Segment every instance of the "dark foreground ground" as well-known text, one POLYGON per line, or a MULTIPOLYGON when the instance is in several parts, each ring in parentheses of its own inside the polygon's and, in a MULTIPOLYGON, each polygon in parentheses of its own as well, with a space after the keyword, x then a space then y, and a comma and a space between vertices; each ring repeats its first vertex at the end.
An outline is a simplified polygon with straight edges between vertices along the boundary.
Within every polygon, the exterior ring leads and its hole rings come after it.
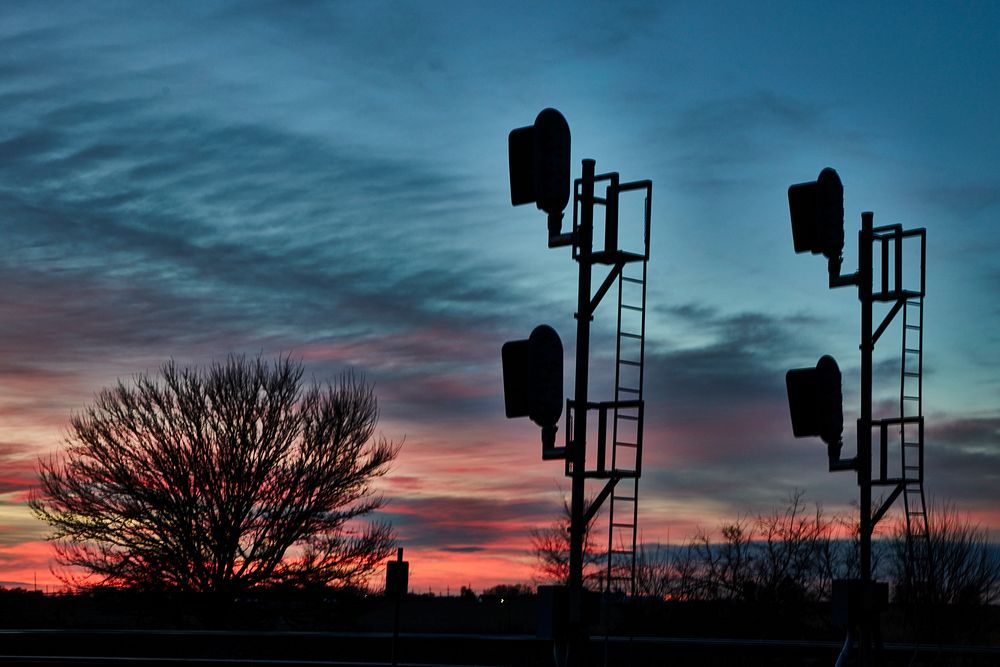
MULTIPOLYGON (((44 596, 34 593, 0 591, 0 661, 21 664, 214 664, 338 664, 392 664, 394 606, 382 597, 328 592, 269 592, 238 600, 125 594, 120 592, 72 596, 44 596)), ((640 601, 606 604, 597 610, 588 654, 590 665, 832 665, 843 643, 844 631, 831 625, 829 605, 775 605, 640 601)), ((395 655, 400 665, 552 665, 552 642, 536 638, 537 597, 521 595, 512 599, 409 596, 401 604, 395 655)), ((1000 607, 949 607, 920 613, 893 607, 883 618, 884 665, 1000 665, 1000 607)))
MULTIPOLYGON (((243 664, 266 665, 389 665, 394 651, 399 665, 428 667, 432 665, 495 666, 505 665, 552 666, 552 643, 523 635, 433 634, 407 633, 400 636, 394 648, 391 633, 318 633, 223 631, 112 631, 30 630, 0 632, 3 648, 0 663, 67 665, 115 664, 120 665, 207 665, 243 664)), ((593 639, 588 648, 589 665, 832 665, 841 649, 836 642, 810 641, 742 640, 614 637, 593 639)), ((882 652, 880 665, 996 665, 1000 659, 1000 649, 889 645, 882 652)))

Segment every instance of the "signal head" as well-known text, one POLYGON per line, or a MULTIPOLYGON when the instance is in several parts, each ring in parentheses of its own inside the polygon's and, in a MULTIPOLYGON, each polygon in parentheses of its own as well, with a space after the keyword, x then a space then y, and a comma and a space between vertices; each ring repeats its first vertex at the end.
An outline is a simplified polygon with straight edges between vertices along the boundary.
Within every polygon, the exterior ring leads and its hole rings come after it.
POLYGON ((547 107, 539 113, 533 125, 515 129, 509 133, 508 141, 511 196, 512 206, 535 202, 537 207, 551 216, 560 216, 568 204, 571 190, 570 133, 567 121, 559 111, 547 107))
POLYGON ((557 332, 547 325, 540 325, 534 329, 527 340, 509 341, 502 346, 502 355, 505 407, 506 417, 511 418, 527 416, 538 425, 544 428, 556 426, 563 410, 563 347, 557 332))
POLYGON ((795 252, 821 253, 829 259, 839 259, 842 253, 844 244, 844 223, 843 186, 838 174, 834 169, 827 167, 821 171, 817 180, 793 185, 788 188, 789 206, 795 252))
POLYGON ((838 445, 841 441, 843 429, 842 392, 842 376, 836 361, 831 356, 825 355, 819 359, 815 367, 789 370, 786 375, 786 386, 793 432, 794 437, 819 437, 829 445, 838 445))

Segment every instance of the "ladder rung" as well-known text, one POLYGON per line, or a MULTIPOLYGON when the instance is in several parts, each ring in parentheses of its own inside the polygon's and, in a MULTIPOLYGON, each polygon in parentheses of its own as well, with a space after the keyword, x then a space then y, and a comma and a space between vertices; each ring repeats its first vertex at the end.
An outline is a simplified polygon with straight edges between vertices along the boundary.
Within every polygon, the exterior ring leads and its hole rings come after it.
POLYGON ((616 441, 614 445, 620 447, 633 448, 637 448, 637 444, 633 443, 616 441))
POLYGON ((906 305, 918 307, 922 307, 922 300, 906 300, 906 305))
POLYGON ((638 389, 626 387, 617 387, 618 391, 630 393, 634 394, 638 394, 640 393, 638 389))
POLYGON ((642 339, 642 335, 628 332, 620 332, 619 335, 623 337, 640 340, 642 339))
POLYGON ((911 330, 919 330, 921 327, 918 325, 908 324, 904 326, 906 327, 904 328, 911 330))
POLYGON ((632 283, 637 284, 642 284, 644 280, 640 279, 623 276, 620 277, 623 281, 632 283))
POLYGON ((640 312, 644 309, 643 308, 639 306, 634 306, 626 304, 621 304, 622 308, 634 311, 640 312))
POLYGON ((631 496, 612 496, 612 499, 618 501, 626 501, 633 502, 635 501, 635 497, 631 496))
POLYGON ((631 550, 618 550, 612 549, 614 550, 610 550, 610 553, 614 555, 631 555, 635 552, 631 550))
POLYGON ((917 442, 903 442, 903 446, 906 447, 919 447, 921 443, 917 442))
POLYGON ((615 522, 610 525, 614 528, 633 528, 635 524, 629 523, 619 523, 615 522))
POLYGON ((639 420, 638 416, 621 414, 618 414, 616 418, 621 419, 632 421, 637 421, 639 420))
POLYGON ((904 395, 902 398, 905 400, 918 400, 921 398, 918 396, 908 395, 904 395))
POLYGON ((908 348, 904 348, 905 352, 912 353, 920 353, 920 349, 918 348, 912 348, 906 347, 908 348))
POLYGON ((637 367, 641 366, 641 363, 639 362, 628 360, 620 359, 618 363, 621 364, 637 367))
POLYGON ((909 377, 920 377, 921 373, 920 372, 908 371, 904 371, 904 376, 909 377))
POLYGON ((904 466, 904 470, 917 470, 921 469, 919 465, 915 466, 911 465, 909 466, 904 466))

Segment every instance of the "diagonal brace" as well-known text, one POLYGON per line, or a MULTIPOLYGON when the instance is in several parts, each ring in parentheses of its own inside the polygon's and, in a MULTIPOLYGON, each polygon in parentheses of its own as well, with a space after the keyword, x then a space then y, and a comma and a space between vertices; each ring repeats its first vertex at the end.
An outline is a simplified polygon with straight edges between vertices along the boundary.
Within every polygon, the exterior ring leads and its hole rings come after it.
POLYGON ((601 505, 609 496, 618 482, 620 481, 621 477, 615 476, 609 479, 605 486, 593 501, 589 508, 587 508, 583 518, 584 525, 589 524, 599 510, 601 505))
POLYGON ((874 346, 879 338, 889 325, 893 319, 900 310, 905 302, 905 298, 901 298, 896 301, 879 326, 872 335, 871 345, 874 346))
POLYGON ((614 265, 590 302, 588 315, 592 316, 600 302, 621 273, 626 262, 620 261, 614 265))
POLYGON ((906 482, 899 482, 882 505, 871 518, 871 523, 872 529, 876 525, 903 491, 906 482))

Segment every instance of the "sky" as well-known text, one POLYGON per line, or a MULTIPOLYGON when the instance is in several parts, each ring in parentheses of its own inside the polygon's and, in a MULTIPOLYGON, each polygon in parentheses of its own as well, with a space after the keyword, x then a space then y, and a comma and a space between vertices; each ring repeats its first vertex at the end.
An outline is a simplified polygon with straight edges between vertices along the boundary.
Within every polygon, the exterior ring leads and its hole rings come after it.
MULTIPOLYGON (((57 586, 45 527, 25 508, 39 459, 63 447, 69 421, 101 388, 174 361, 199 365, 237 354, 301 358, 308 376, 325 382, 352 368, 376 385, 383 436, 404 443, 391 473, 379 483, 418 592, 531 581, 535 573, 529 533, 556 521, 569 487, 561 462, 541 461, 538 429, 528 421, 504 419, 500 347, 545 322, 560 332, 567 353, 565 387, 572 388, 577 269, 568 248, 547 249, 544 215, 531 206, 510 206, 506 134, 553 106, 570 122, 574 175, 586 157, 625 180, 653 180, 647 307, 644 458, 639 510, 642 541, 677 544, 734 518, 772 510, 797 488, 829 513, 849 513, 858 493, 853 474, 828 472, 823 443, 791 435, 783 374, 831 353, 844 371, 845 455, 853 455, 858 412, 860 310, 854 289, 829 290, 823 258, 793 253, 785 190, 832 165, 845 183, 845 273, 857 268, 860 213, 873 210, 876 223, 927 229, 924 371, 927 495, 956 506, 1000 539, 1000 131, 1000 6, 995 3, 602 2, 202 2, 180 3, 41 2, 0 4, 0 556, 0 585, 57 586)), ((876 347, 876 414, 891 414, 898 390, 899 332, 895 323, 876 347)), ((614 353, 612 297, 594 321, 591 398, 608 400, 606 372, 614 353)))

